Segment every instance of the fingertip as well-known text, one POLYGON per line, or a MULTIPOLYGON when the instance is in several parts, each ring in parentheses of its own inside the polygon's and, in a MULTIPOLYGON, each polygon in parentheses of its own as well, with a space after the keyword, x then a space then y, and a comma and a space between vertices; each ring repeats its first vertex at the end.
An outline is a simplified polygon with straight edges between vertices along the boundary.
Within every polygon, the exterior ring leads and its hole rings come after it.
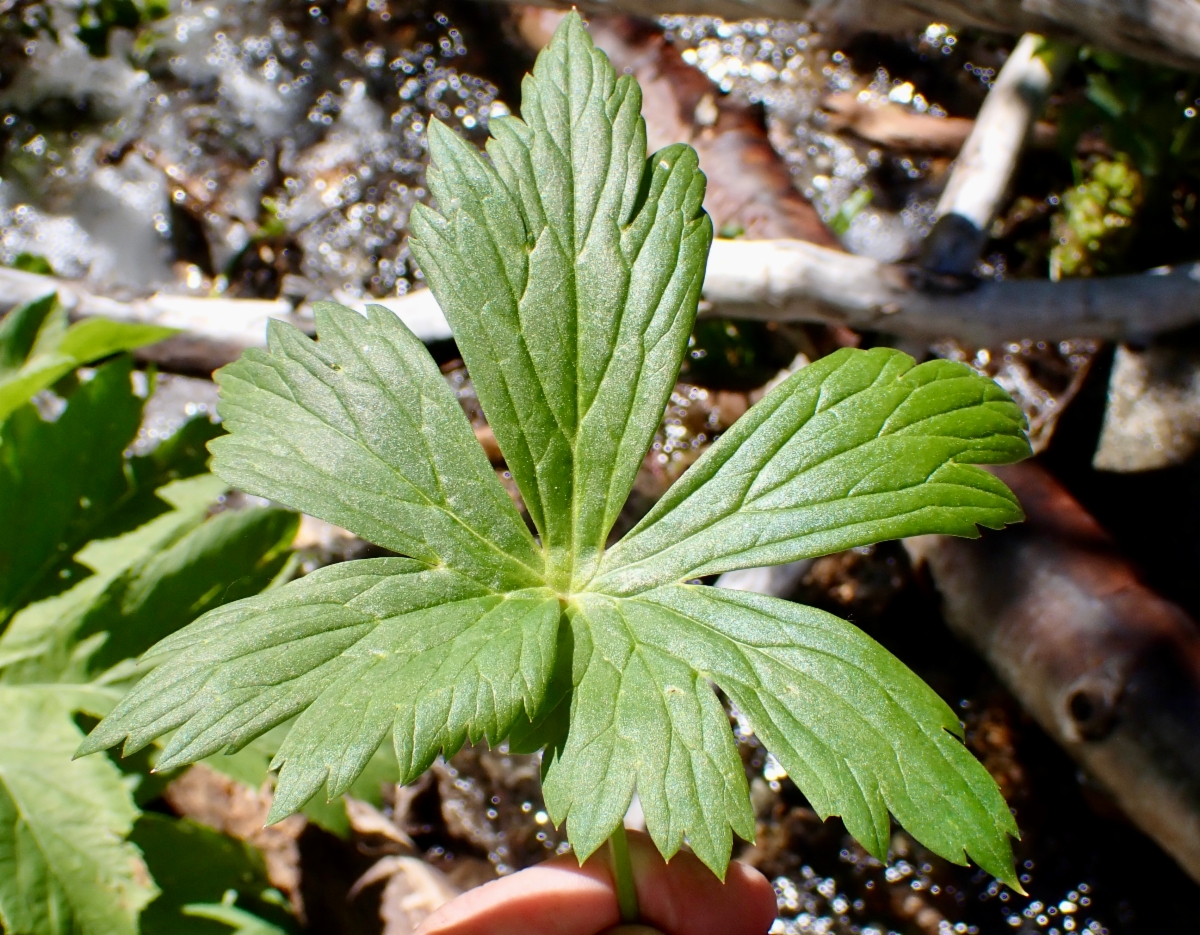
POLYGON ((742 894, 737 898, 744 908, 747 921, 746 932, 766 933, 774 922, 778 913, 777 897, 773 886, 763 873, 751 866, 734 860, 730 865, 726 877, 726 885, 734 887, 736 892, 742 894))
POLYGON ((649 837, 643 834, 630 833, 629 837, 643 922, 674 935, 766 935, 776 916, 776 897, 770 882, 757 869, 735 861, 730 864, 723 884, 694 854, 683 852, 676 854, 669 863, 665 862, 649 837))
POLYGON ((616 924, 619 920, 610 878, 602 868, 579 868, 572 855, 567 855, 470 890, 439 909, 421 924, 414 935, 575 935, 591 935, 616 924))

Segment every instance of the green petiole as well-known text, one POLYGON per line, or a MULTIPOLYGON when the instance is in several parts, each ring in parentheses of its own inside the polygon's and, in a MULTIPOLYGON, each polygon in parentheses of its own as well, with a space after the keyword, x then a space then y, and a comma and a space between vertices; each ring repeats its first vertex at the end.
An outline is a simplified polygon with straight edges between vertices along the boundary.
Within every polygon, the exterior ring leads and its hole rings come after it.
POLYGON ((639 906, 629 853, 627 838, 623 824, 619 824, 608 839, 612 858, 613 870, 621 922, 625 924, 636 923, 639 918, 639 906))

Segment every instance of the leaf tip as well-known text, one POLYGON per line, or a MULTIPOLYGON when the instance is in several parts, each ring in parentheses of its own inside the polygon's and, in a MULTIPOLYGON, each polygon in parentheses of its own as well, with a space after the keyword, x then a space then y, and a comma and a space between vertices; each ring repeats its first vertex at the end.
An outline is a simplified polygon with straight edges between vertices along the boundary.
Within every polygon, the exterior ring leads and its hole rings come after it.
POLYGON ((106 750, 118 742, 103 735, 100 731, 100 725, 79 744, 72 756, 72 761, 106 750))
POLYGON ((273 802, 264 822, 264 827, 269 827, 278 823, 296 813, 297 809, 290 808, 282 804, 277 798, 273 802))

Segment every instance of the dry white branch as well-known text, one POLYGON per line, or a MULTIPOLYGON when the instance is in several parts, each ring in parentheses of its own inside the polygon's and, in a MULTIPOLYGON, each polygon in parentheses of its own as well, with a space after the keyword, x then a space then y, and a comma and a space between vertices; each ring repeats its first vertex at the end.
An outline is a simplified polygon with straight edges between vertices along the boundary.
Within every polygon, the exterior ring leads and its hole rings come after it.
POLYGON ((979 111, 973 127, 956 161, 937 207, 938 220, 924 246, 923 266, 937 273, 965 275, 971 274, 992 224, 1003 203, 1022 152, 1056 78, 1068 61, 1064 47, 1031 33, 1022 37, 1000 70, 979 111))
POLYGON ((706 312, 729 317, 784 321, 820 322, 920 338, 951 336, 980 347, 1023 338, 1057 340, 1073 337, 1135 340, 1200 322, 1200 262, 1144 274, 1051 282, 1047 280, 1016 280, 983 283, 971 290, 950 294, 927 292, 917 287, 920 277, 907 269, 797 241, 734 241, 716 241, 711 252, 704 292, 706 312))
MULTIPOLYGON (((1023 338, 1054 340, 1076 337, 1142 341, 1152 336, 1200 322, 1200 262, 1136 275, 1062 281, 1028 280, 983 283, 971 290, 951 294, 922 291, 919 272, 799 241, 716 240, 710 254, 701 312, 722 317, 832 324, 920 339, 951 337, 980 347, 1023 338)), ((128 302, 93 295, 76 283, 0 267, 0 311, 56 290, 74 317, 97 315, 182 328, 181 335, 146 351, 148 358, 171 370, 203 373, 234 359, 247 347, 264 345, 266 320, 280 317, 311 331, 312 320, 303 307, 295 312, 283 301, 185 297, 161 294, 128 302)), ((384 302, 425 342, 448 339, 451 331, 430 292, 423 290, 384 302)))
MULTIPOLYGON (((287 301, 159 294, 124 301, 94 294, 81 283, 0 267, 0 315, 17 306, 55 291, 73 319, 97 316, 180 329, 179 335, 139 352, 139 357, 162 365, 167 370, 204 374, 237 358, 246 348, 265 346, 267 322, 271 319, 285 320, 311 333, 313 326, 311 309, 303 306, 294 310, 287 301)), ((450 338, 450 328, 430 292, 421 290, 407 297, 374 301, 393 310, 417 336, 427 343, 450 338)))

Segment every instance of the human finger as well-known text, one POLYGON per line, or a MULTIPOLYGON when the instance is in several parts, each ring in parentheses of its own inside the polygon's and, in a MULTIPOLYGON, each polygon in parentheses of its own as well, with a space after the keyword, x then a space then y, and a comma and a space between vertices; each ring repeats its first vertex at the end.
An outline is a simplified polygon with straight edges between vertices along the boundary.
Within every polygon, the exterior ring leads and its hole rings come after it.
MULTIPOLYGON (((614 884, 606 853, 602 851, 580 867, 569 854, 470 891, 433 914, 419 930, 420 935, 597 935, 620 922, 614 884)), ((757 870, 736 862, 731 864, 723 884, 693 855, 682 852, 666 863, 647 835, 630 832, 629 844, 643 923, 660 929, 667 935, 765 935, 775 916, 775 897, 771 885, 757 870)))
POLYGON ((638 895, 641 922, 659 929, 668 935, 765 935, 776 917, 777 905, 773 887, 758 870, 736 861, 730 863, 723 884, 693 853, 679 852, 669 863, 665 861, 648 835, 630 832, 628 836, 634 878, 638 895))

